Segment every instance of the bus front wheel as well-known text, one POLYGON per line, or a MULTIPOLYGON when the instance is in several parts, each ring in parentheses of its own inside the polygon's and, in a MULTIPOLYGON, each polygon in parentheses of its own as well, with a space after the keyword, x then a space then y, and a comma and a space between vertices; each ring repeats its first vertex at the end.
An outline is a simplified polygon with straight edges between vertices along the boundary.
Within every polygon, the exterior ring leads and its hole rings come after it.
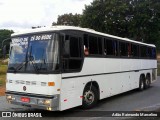
POLYGON ((82 108, 88 109, 94 107, 96 104, 98 100, 98 90, 93 86, 89 87, 91 86, 86 86, 83 93, 83 99, 82 108))

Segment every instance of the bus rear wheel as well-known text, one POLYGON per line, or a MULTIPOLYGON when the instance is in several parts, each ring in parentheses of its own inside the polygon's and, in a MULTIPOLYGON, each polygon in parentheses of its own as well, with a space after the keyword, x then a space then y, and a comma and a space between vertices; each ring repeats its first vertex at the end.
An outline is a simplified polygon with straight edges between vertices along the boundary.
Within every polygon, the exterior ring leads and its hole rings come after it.
POLYGON ((143 78, 144 77, 140 76, 139 87, 140 92, 141 91, 144 90, 145 83, 143 78))
POLYGON ((89 109, 95 106, 98 100, 98 91, 94 86, 90 87, 91 86, 86 86, 83 93, 83 99, 82 108, 89 109))
POLYGON ((147 76, 146 75, 145 84, 144 88, 146 89, 150 87, 150 78, 151 77, 147 76))

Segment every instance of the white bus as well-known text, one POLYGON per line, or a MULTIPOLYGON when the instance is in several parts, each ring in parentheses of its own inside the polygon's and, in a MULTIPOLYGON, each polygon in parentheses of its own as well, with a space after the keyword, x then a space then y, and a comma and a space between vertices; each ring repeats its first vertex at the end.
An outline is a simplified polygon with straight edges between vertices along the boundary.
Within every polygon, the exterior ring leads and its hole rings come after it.
POLYGON ((141 90, 149 88, 150 84, 156 80, 157 76, 157 70, 156 49, 155 45, 153 45, 135 41, 128 39, 98 32, 90 29, 70 26, 54 26, 50 28, 31 29, 33 30, 20 33, 14 33, 12 36, 12 40, 10 48, 10 58, 8 66, 6 85, 6 98, 9 103, 53 111, 60 111, 79 106, 86 108, 92 108, 97 102, 99 100, 137 88, 141 90))

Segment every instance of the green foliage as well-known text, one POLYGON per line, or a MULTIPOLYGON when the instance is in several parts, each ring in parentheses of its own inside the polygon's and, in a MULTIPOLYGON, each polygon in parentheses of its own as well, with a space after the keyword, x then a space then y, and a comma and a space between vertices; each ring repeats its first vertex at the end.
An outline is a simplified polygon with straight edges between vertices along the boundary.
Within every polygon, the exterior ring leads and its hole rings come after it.
POLYGON ((82 15, 78 14, 73 15, 72 13, 68 13, 70 14, 59 15, 57 21, 57 23, 53 22, 52 25, 65 25, 78 26, 80 25, 80 20, 81 16, 82 15))
POLYGON ((142 41, 148 43, 156 44, 160 50, 160 3, 158 0, 95 0, 90 4, 92 5, 85 6, 85 9, 81 18, 81 26, 83 27, 87 27, 102 32, 114 35, 128 38, 133 39, 138 41, 142 41))
POLYGON ((7 70, 7 66, 5 62, 4 64, 0 59, 0 86, 3 86, 5 84, 6 74, 7 70))
POLYGON ((12 30, 7 30, 3 29, 5 30, 0 30, 0 57, 2 57, 2 50, 1 46, 2 48, 5 44, 7 46, 6 48, 7 50, 7 54, 9 50, 9 45, 11 40, 10 39, 5 41, 3 40, 10 38, 10 37, 13 32, 12 30), (2 43, 3 41, 3 45, 2 47, 2 43))
MULTIPOLYGON (((5 39, 10 38, 10 37, 13 32, 12 30, 7 30, 3 29, 5 30, 0 30, 0 47, 1 45, 3 40, 5 39)), ((9 43, 9 41, 7 41, 5 42, 9 43)))

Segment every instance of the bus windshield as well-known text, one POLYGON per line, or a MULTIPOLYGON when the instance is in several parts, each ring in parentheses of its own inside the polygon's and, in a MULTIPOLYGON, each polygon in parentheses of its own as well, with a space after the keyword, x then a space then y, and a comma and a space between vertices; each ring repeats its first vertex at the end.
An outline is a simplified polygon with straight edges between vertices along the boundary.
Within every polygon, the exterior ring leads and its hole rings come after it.
POLYGON ((59 50, 58 35, 55 33, 51 34, 47 34, 39 34, 27 36, 22 35, 22 36, 12 38, 12 41, 10 51, 10 57, 8 69, 8 72, 29 72, 46 73, 55 71, 59 69, 59 50))

